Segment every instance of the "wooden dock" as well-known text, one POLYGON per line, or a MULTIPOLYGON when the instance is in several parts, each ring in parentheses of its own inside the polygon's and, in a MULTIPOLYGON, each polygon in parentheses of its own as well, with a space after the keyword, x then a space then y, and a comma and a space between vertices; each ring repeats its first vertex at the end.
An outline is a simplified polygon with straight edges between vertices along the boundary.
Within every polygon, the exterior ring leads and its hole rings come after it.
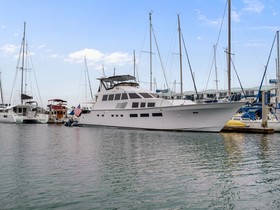
POLYGON ((242 126, 230 126, 226 125, 221 131, 222 132, 228 132, 245 133, 259 133, 268 134, 272 134, 274 133, 274 129, 270 128, 253 128, 245 126, 241 127, 242 126))

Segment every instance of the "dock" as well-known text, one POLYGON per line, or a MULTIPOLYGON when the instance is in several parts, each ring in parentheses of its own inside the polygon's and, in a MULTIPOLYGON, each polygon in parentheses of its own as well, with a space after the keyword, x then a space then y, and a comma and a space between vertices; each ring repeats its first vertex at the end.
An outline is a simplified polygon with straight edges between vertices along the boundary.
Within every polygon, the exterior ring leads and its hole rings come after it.
POLYGON ((259 133, 268 134, 272 134, 274 133, 274 129, 270 128, 255 128, 244 126, 230 126, 226 125, 226 127, 225 125, 221 131, 222 132, 228 132, 245 133, 259 133))

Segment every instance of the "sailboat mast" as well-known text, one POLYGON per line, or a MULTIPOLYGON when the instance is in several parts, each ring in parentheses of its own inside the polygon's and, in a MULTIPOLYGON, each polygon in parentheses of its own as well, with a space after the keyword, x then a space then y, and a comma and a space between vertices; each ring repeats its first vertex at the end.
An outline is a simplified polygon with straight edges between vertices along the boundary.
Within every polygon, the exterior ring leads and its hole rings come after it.
POLYGON ((2 106, 4 104, 3 93, 2 89, 2 85, 1 72, 0 73, 0 87, 1 101, 2 106))
POLYGON ((133 71, 134 69, 133 73, 134 78, 136 74, 136 64, 135 53, 135 49, 133 52, 133 62, 134 66, 133 71))
POLYGON ((22 66, 20 68, 22 72, 20 73, 22 73, 21 76, 21 104, 23 104, 22 94, 23 94, 24 89, 23 84, 24 86, 24 74, 25 58, 25 40, 26 26, 26 22, 24 22, 24 29, 23 33, 22 46, 22 66))
POLYGON ((279 107, 280 103, 280 55, 279 48, 280 48, 279 44, 280 46, 279 41, 279 31, 276 32, 277 36, 277 55, 276 64, 277 78, 277 82, 278 86, 277 91, 277 102, 276 106, 279 107))
POLYGON ((152 91, 152 17, 151 19, 152 14, 150 11, 149 15, 150 27, 150 91, 152 91))
POLYGON ((218 98, 218 77, 217 70, 216 55, 216 51, 217 45, 216 44, 213 46, 214 50, 214 57, 215 71, 215 75, 216 89, 216 98, 218 98))
POLYGON ((179 43, 179 55, 180 59, 179 57, 180 63, 180 94, 182 99, 183 95, 183 83, 182 79, 183 81, 182 76, 182 55, 181 40, 181 33, 180 22, 180 18, 178 13, 178 27, 179 43))
POLYGON ((90 93, 91 99, 93 99, 93 95, 91 85, 89 74, 87 62, 86 57, 85 55, 84 60, 85 60, 86 74, 88 80, 90 93))
POLYGON ((228 0, 228 52, 227 50, 228 56, 227 64, 228 66, 228 97, 230 97, 231 93, 231 0, 228 0))

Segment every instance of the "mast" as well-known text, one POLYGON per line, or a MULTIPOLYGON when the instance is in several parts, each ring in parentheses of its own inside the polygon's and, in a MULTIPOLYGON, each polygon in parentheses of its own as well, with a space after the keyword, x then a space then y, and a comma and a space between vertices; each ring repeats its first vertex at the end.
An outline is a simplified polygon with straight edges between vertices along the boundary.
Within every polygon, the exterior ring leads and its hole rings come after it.
POLYGON ((280 108, 280 54, 279 50, 280 46, 279 41, 279 31, 276 32, 277 40, 277 51, 276 66, 276 70, 277 86, 277 90, 276 105, 277 108, 280 108))
POLYGON ((88 67, 87 63, 86 56, 84 58, 85 62, 86 72, 86 76, 88 80, 90 92, 91 99, 93 99, 93 95, 91 85, 89 74, 88 67))
POLYGON ((230 97, 231 93, 231 0, 228 0, 228 52, 227 50, 228 56, 227 64, 228 68, 228 97, 230 97))
POLYGON ((21 76, 21 104, 23 104, 22 94, 24 93, 24 89, 23 85, 24 81, 24 74, 25 58, 24 60, 25 56, 24 58, 25 54, 25 40, 26 26, 26 22, 24 22, 24 29, 23 33, 22 46, 22 66, 20 68, 22 72, 20 73, 22 73, 21 76))
POLYGON ((2 106, 4 103, 3 94, 2 85, 1 72, 0 73, 0 87, 1 101, 2 106))
POLYGON ((181 33, 180 22, 180 18, 178 13, 178 26, 179 42, 179 48, 180 64, 180 90, 181 100, 183 97, 183 89, 182 74, 182 55, 181 40, 181 33))
POLYGON ((134 66, 133 71, 133 75, 135 78, 136 72, 136 62, 135 53, 135 49, 133 52, 133 62, 134 66))
POLYGON ((150 27, 150 91, 152 91, 152 20, 151 18, 152 14, 150 11, 149 15, 150 27))
POLYGON ((217 71, 216 56, 216 51, 217 45, 216 44, 213 46, 214 50, 214 57, 215 71, 215 75, 216 89, 216 96, 218 100, 218 78, 217 71))

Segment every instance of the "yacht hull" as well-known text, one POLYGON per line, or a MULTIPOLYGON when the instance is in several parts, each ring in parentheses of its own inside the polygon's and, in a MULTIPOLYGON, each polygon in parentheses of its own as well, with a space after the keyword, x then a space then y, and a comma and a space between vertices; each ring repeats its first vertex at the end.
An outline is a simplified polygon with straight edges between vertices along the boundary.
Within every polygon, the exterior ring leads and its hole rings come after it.
POLYGON ((226 123, 244 103, 240 102, 226 102, 224 103, 198 104, 171 106, 137 109, 94 109, 88 114, 83 114, 80 119, 79 123, 83 125, 114 126, 117 127, 133 128, 157 130, 192 131, 220 132, 226 123))

